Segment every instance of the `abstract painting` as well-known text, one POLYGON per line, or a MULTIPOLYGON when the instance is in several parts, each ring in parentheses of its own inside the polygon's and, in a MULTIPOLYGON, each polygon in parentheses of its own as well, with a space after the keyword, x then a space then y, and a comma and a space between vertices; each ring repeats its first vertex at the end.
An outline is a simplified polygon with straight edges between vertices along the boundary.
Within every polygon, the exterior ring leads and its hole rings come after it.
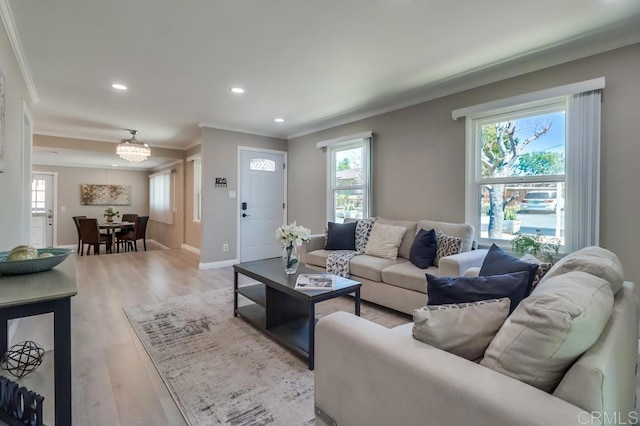
POLYGON ((105 205, 109 206, 124 205, 131 205, 131 185, 109 185, 87 184, 81 184, 81 205, 105 205))

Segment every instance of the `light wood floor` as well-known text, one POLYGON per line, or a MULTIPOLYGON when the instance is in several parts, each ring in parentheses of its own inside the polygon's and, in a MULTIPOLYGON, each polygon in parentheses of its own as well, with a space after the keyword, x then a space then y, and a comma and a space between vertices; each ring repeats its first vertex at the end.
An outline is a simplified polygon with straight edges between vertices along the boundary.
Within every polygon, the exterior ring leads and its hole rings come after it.
MULTIPOLYGON (((185 425, 181 415, 123 312, 122 307, 140 304, 153 304, 173 297, 233 286, 233 272, 231 267, 203 271, 198 269, 199 256, 178 249, 131 253, 77 257, 78 296, 72 298, 72 358, 73 394, 73 421, 76 426, 185 425)), ((45 396, 45 423, 52 425, 53 392, 52 353, 47 352, 44 363, 35 373, 23 379, 22 383, 45 396)), ((47 349, 52 349, 52 314, 24 319, 20 324, 13 342, 31 339, 41 344, 47 349)))

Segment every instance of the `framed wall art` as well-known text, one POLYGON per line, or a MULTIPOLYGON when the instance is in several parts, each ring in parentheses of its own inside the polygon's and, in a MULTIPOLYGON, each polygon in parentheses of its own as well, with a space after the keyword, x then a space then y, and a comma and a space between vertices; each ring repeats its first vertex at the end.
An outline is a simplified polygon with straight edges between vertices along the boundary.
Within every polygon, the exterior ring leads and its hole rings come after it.
POLYGON ((88 184, 81 184, 81 205, 104 205, 108 206, 127 205, 131 205, 131 185, 110 185, 88 184))

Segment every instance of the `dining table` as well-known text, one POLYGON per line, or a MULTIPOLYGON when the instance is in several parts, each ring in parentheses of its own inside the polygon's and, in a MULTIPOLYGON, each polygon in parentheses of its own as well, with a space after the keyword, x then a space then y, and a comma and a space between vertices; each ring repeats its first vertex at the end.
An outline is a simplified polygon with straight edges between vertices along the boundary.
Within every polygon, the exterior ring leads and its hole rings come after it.
POLYGON ((114 253, 115 243, 116 245, 115 234, 116 229, 122 229, 133 228, 136 222, 131 222, 121 221, 119 222, 115 221, 110 222, 98 222, 98 228, 107 230, 108 234, 110 235, 111 241, 111 253, 114 253))

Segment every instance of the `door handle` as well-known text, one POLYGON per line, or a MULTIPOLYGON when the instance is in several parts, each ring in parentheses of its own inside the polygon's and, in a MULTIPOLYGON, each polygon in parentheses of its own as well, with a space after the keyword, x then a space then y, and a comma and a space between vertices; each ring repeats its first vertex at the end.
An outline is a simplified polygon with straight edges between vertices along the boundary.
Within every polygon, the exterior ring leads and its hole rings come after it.
POLYGON ((251 216, 249 215, 245 213, 244 214, 243 212, 242 217, 246 217, 251 216))

